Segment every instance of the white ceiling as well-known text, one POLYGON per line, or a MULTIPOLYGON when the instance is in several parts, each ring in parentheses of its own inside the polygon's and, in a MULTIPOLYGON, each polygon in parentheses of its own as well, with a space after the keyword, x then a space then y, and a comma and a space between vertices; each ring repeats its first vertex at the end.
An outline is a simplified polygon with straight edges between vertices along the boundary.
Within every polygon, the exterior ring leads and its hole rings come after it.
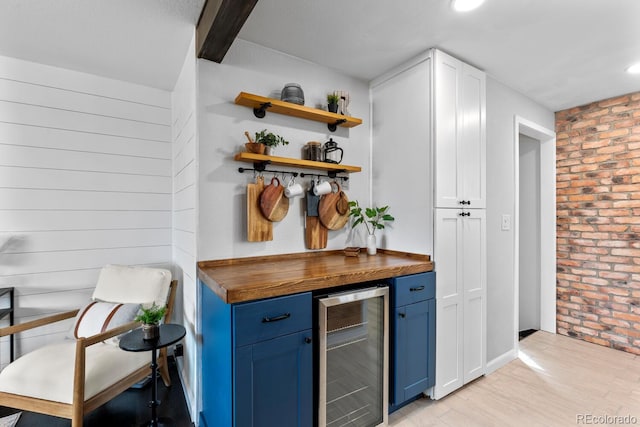
MULTIPOLYGON (((335 69, 364 80, 369 80, 430 47, 437 47, 484 70, 495 79, 515 89, 554 111, 640 90, 640 77, 623 73, 626 67, 640 58, 640 0, 487 0, 479 10, 458 15, 449 8, 449 0, 260 0, 238 37, 335 69)), ((0 5, 0 54, 172 90, 204 0, 1 0, 0 5)))
POLYGON ((8 56, 137 83, 167 90, 173 89, 184 60, 204 0, 0 0, 0 55, 8 56))

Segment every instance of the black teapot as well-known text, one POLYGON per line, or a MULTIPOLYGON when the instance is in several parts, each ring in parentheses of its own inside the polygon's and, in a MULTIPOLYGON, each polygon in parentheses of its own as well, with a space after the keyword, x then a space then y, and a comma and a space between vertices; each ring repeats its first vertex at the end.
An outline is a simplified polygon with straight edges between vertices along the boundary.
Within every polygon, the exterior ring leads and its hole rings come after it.
POLYGON ((323 156, 324 162, 340 164, 343 158, 343 152, 342 148, 338 147, 338 145, 331 137, 330 140, 324 143, 323 148, 323 156))

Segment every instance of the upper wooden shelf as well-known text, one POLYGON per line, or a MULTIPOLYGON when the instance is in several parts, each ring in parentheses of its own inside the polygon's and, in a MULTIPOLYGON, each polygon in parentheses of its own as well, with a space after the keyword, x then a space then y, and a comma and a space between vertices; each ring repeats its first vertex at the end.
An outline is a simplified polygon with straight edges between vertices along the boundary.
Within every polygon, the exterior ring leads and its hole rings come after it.
POLYGON ((234 160, 252 163, 257 163, 268 162, 269 164, 282 166, 299 167, 309 169, 321 170, 331 172, 348 172, 361 172, 361 167, 348 165, 322 162, 274 156, 270 156, 247 152, 240 152, 235 155, 234 160))
POLYGON ((244 92, 240 92, 235 100, 235 104, 245 106, 253 109, 255 116, 261 118, 265 116, 265 111, 311 120, 328 124, 330 130, 335 131, 336 126, 351 128, 362 124, 362 119, 342 115, 314 108, 265 97, 244 92))

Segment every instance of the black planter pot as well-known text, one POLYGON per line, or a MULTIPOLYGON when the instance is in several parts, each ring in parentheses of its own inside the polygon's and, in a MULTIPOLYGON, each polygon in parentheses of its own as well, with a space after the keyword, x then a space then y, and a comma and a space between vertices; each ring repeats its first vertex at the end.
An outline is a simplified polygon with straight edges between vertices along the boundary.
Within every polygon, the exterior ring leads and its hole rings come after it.
POLYGON ((328 111, 333 113, 337 113, 338 109, 338 104, 336 103, 329 103, 328 106, 328 111))

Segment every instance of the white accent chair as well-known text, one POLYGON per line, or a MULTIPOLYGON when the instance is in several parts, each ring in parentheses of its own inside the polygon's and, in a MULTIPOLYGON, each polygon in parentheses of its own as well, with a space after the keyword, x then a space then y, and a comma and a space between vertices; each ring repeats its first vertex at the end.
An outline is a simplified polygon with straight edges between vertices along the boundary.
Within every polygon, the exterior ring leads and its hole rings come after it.
MULTIPOLYGON (((83 415, 102 405, 149 375, 150 371, 148 352, 139 353, 122 351, 117 344, 117 336, 137 327, 139 323, 129 319, 123 324, 106 330, 114 314, 98 326, 98 332, 93 335, 46 345, 20 357, 0 371, 0 405, 8 407, 71 419, 73 427, 83 427, 83 415)), ((177 281, 171 281, 171 272, 163 269, 109 265, 102 269, 91 300, 113 303, 151 305, 167 305, 165 323, 171 316, 176 293, 177 281)), ((73 330, 78 331, 78 322, 90 322, 87 306, 83 311, 75 310, 0 329, 0 336, 6 336, 74 317, 79 313, 73 330)), ((158 363, 161 376, 166 386, 170 385, 165 349, 159 351, 158 363)))

